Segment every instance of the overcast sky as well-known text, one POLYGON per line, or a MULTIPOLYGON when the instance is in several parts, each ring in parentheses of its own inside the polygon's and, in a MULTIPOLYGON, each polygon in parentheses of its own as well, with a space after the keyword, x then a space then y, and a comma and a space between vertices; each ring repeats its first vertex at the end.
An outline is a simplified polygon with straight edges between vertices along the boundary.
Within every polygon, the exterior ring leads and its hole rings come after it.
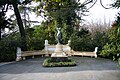
MULTIPOLYGON (((92 22, 90 21, 94 22, 98 22, 101 21, 102 22, 106 21, 107 23, 111 22, 112 23, 115 19, 118 12, 118 10, 116 9, 110 8, 112 9, 107 9, 103 8, 100 4, 100 0, 98 0, 96 4, 90 9, 88 15, 90 15, 83 18, 88 22, 92 22)), ((111 0, 102 0, 104 4, 102 5, 106 5, 104 6, 108 7, 110 6, 106 6, 113 3, 113 1, 111 0)))
MULTIPOLYGON (((88 21, 88 23, 90 22, 94 22, 94 23, 102 21, 100 22, 102 22, 106 21, 107 23, 111 22, 112 23, 114 21, 118 11, 117 9, 112 9, 114 8, 108 9, 104 9, 100 4, 100 0, 97 0, 97 3, 91 8, 90 8, 88 13, 86 13, 90 16, 82 17, 86 20, 86 24, 88 21)), ((40 22, 44 19, 43 18, 35 16, 34 12, 33 14, 30 15, 31 17, 30 16, 31 20, 39 20, 40 22)), ((112 4, 114 0, 103 0, 101 1, 105 4, 102 5, 107 5, 112 4)), ((15 12, 9 12, 6 14, 12 14, 15 12)), ((83 2, 84 2, 84 0, 80 0, 83 2)), ((108 7, 110 6, 105 6, 108 7)), ((96 0, 92 0, 94 1, 96 0)))

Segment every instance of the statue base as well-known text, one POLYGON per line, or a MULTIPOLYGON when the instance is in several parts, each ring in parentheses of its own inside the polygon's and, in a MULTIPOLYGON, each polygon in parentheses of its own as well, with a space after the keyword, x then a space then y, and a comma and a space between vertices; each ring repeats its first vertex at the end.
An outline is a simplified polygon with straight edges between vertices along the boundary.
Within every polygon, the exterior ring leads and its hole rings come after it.
POLYGON ((60 57, 58 58, 63 57, 68 57, 63 50, 63 45, 59 44, 58 45, 57 43, 56 48, 54 52, 55 53, 52 53, 51 57, 60 57))

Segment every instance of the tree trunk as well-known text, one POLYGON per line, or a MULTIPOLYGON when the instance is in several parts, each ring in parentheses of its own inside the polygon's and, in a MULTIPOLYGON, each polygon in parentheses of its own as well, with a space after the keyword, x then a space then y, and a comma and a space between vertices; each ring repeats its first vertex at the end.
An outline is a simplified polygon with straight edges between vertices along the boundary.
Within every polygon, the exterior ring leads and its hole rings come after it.
POLYGON ((18 9, 18 5, 17 4, 13 4, 14 10, 16 16, 18 27, 19 25, 19 30, 21 35, 22 45, 22 47, 21 47, 23 51, 27 50, 26 43, 26 37, 25 30, 24 29, 22 20, 18 9))

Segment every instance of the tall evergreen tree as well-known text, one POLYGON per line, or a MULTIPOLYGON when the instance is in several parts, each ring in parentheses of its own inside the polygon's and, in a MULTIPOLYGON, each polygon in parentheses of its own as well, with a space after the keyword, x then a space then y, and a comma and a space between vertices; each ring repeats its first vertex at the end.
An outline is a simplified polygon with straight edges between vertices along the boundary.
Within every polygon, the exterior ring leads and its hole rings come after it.
POLYGON ((57 26, 62 28, 62 31, 64 35, 63 37, 64 37, 66 41, 69 39, 74 30, 74 27, 76 27, 75 25, 76 21, 81 20, 83 19, 81 18, 84 14, 85 16, 84 12, 87 12, 86 6, 80 3, 79 1, 75 0, 63 0, 65 1, 61 0, 44 0, 44 2, 41 2, 41 0, 36 0, 36 1, 41 3, 39 4, 41 5, 37 6, 37 8, 39 12, 43 12, 45 17, 48 19, 46 20, 55 20, 59 26, 57 26))

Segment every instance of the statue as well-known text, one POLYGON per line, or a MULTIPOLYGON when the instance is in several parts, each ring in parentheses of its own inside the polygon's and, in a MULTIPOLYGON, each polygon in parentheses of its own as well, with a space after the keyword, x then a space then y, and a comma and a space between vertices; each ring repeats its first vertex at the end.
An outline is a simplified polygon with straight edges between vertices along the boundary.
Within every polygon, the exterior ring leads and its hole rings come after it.
POLYGON ((62 39, 61 28, 57 27, 57 32, 58 30, 57 37, 58 44, 62 44, 62 39))

